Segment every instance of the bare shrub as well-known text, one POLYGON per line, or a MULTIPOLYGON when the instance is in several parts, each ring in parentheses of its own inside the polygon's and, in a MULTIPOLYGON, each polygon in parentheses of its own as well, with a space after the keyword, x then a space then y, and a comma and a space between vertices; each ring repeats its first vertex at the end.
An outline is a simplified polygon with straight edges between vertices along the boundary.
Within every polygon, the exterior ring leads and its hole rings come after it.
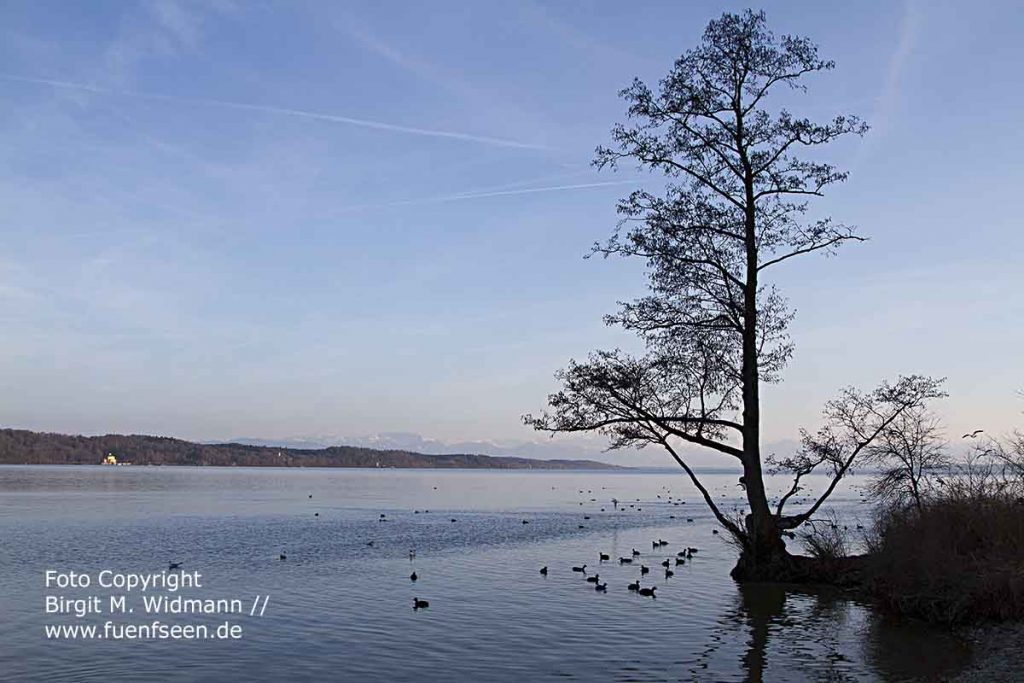
POLYGON ((964 500, 985 500, 993 498, 1011 497, 1024 495, 1024 479, 999 453, 1007 453, 997 441, 998 448, 978 446, 961 462, 953 464, 947 469, 945 476, 936 479, 943 499, 964 500))
POLYGON ((824 517, 807 522, 803 530, 800 534, 800 538, 804 545, 809 555, 817 559, 828 561, 841 559, 849 556, 849 534, 846 526, 841 525, 835 512, 830 510, 824 517))
POLYGON ((1016 431, 1004 440, 996 443, 991 452, 993 458, 1000 462, 1005 469, 1006 476, 1014 479, 1019 482, 1024 481, 1024 432, 1016 431))

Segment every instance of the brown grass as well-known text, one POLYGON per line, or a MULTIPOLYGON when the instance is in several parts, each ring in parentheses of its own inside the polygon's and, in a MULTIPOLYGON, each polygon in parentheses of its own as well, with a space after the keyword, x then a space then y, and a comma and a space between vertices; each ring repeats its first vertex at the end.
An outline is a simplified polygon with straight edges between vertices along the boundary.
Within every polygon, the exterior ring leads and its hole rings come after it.
POLYGON ((880 513, 869 542, 871 589, 884 604, 895 611, 945 623, 956 623, 987 619, 1024 619, 1024 501, 1016 491, 963 488, 947 489, 944 495, 929 500, 920 511, 912 508, 891 508, 880 513))

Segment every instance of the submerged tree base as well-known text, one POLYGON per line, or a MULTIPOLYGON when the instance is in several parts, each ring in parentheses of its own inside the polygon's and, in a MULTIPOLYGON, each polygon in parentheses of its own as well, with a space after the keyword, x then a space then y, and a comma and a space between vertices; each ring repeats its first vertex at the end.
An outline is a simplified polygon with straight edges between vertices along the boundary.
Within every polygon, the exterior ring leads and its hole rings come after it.
POLYGON ((823 585, 850 588, 864 587, 868 580, 868 568, 870 564, 870 556, 862 555, 834 558, 817 558, 791 554, 787 552, 776 553, 769 557, 752 558, 748 552, 742 552, 730 575, 737 583, 777 583, 823 585))

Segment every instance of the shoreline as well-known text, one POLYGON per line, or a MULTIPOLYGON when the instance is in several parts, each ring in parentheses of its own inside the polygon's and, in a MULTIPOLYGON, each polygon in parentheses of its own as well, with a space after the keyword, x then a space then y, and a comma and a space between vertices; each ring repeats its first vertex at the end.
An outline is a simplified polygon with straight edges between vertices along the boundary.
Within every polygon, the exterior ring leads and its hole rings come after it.
POLYGON ((164 468, 230 470, 244 469, 263 470, 354 470, 371 471, 394 470, 466 471, 511 472, 639 472, 674 472, 669 468, 640 468, 607 464, 601 467, 595 466, 565 467, 440 465, 436 466, 398 466, 392 465, 376 467, 361 465, 269 465, 247 464, 197 464, 175 463, 120 463, 116 465, 80 462, 76 463, 58 462, 49 463, 33 462, 0 462, 0 467, 81 467, 100 468, 112 470, 164 468))

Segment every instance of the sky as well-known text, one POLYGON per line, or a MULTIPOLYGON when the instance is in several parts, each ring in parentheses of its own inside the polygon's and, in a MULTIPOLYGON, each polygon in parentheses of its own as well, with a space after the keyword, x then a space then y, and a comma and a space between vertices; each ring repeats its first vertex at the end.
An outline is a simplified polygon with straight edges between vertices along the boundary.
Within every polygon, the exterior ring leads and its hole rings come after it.
MULTIPOLYGON (((636 187, 659 188, 660 179, 629 169, 598 173, 589 162, 626 110, 617 93, 635 77, 656 83, 717 15, 744 7, 735 2, 308 2, 4 0, 0 13, 0 426, 72 433, 146 433, 209 441, 235 438, 382 445, 608 459, 601 439, 549 439, 522 426, 520 415, 542 409, 557 369, 597 348, 636 346, 631 338, 602 324, 602 316, 644 290, 642 263, 583 258, 591 244, 613 233, 616 200, 636 187)), ((847 384, 869 389, 904 372, 945 376, 950 397, 938 406, 952 438, 979 427, 994 435, 1024 424, 1024 233, 1021 222, 1024 9, 1016 2, 763 2, 773 31, 810 36, 838 68, 814 79, 793 110, 816 118, 855 112, 873 125, 865 139, 834 145, 829 158, 852 173, 818 207, 870 237, 833 258, 803 258, 779 270, 776 281, 798 313, 791 330, 797 349, 782 384, 764 389, 763 433, 768 449, 787 449, 802 427, 815 428, 823 402, 847 384)), ((616 462, 669 464, 661 453, 645 452, 616 462)), ((695 465, 724 464, 718 455, 695 455, 695 465)))

